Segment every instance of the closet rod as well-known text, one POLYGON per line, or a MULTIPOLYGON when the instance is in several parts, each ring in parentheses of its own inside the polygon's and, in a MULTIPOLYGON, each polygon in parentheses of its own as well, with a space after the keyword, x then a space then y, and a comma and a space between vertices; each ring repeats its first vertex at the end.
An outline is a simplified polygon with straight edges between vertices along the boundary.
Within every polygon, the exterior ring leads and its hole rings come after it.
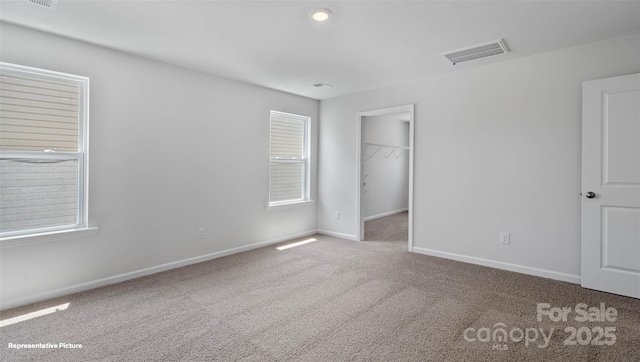
POLYGON ((365 146, 374 146, 389 147, 393 147, 399 149, 409 149, 409 147, 407 146, 403 146, 389 145, 383 144, 369 143, 365 143, 365 146))

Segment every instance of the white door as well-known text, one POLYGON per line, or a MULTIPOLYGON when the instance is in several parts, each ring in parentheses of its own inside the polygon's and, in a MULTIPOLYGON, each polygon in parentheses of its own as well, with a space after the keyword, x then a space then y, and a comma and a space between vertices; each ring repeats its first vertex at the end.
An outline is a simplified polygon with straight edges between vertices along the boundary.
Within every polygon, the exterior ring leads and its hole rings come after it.
POLYGON ((582 185, 582 241, 581 278, 583 287, 640 298, 640 74, 623 76, 583 82, 582 185))

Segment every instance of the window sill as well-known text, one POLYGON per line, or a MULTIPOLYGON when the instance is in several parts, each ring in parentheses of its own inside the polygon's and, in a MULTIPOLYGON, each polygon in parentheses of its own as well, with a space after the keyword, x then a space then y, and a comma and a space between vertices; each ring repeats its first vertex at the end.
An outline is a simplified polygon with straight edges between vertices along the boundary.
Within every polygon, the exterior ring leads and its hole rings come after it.
POLYGON ((315 200, 305 200, 307 201, 302 201, 289 203, 281 204, 270 205, 266 206, 266 211, 272 211, 291 208, 305 206, 313 204, 315 204, 315 200))
POLYGON ((8 237, 0 239, 0 247, 4 249, 5 248, 49 242, 69 239, 92 236, 97 234, 99 230, 99 227, 87 227, 89 228, 72 229, 35 234, 15 236, 8 237))

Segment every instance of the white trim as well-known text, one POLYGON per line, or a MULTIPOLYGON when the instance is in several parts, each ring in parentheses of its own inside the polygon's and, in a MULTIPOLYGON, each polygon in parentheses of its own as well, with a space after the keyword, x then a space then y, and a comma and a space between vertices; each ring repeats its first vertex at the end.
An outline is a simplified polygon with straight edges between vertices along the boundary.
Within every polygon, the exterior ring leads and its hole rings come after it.
POLYGON ((385 217, 404 212, 408 211, 408 208, 402 208, 404 209, 400 209, 387 212, 375 215, 369 216, 364 218, 364 221, 369 221, 385 217))
POLYGON ((56 241, 76 238, 92 236, 97 234, 99 230, 99 227, 87 227, 89 228, 67 229, 56 231, 52 231, 35 234, 19 235, 0 239, 0 248, 4 249, 14 247, 26 245, 30 245, 56 241))
POLYGON ((83 225, 88 226, 89 224, 89 148, 89 144, 90 102, 90 81, 89 77, 82 77, 86 79, 82 86, 82 90, 84 94, 84 101, 81 110, 84 121, 82 127, 82 147, 83 153, 82 172, 79 177, 82 177, 83 193, 81 196, 82 201, 81 216, 83 221, 83 225))
POLYGON ((364 215, 362 211, 362 207, 363 199, 362 195, 363 189, 363 169, 364 165, 363 158, 363 145, 362 122, 364 122, 364 117, 390 114, 406 112, 410 113, 409 122, 409 171, 408 202, 408 210, 409 214, 408 221, 408 251, 413 252, 413 211, 414 177, 414 140, 415 118, 415 104, 405 105, 373 110, 358 112, 357 117, 357 143, 356 192, 356 240, 360 241, 364 239, 364 215))
POLYGON ((413 252, 426 255, 459 261, 467 263, 485 266, 493 268, 515 272, 525 274, 546 278, 562 281, 580 285, 581 283, 581 277, 578 275, 574 275, 553 271, 504 262, 480 258, 452 253, 433 250, 424 248, 414 247, 413 252))
POLYGON ((283 209, 305 206, 315 204, 315 200, 305 200, 301 201, 291 202, 279 204, 267 205, 265 208, 266 211, 273 211, 283 209))
POLYGON ((84 291, 141 277, 177 268, 247 251, 293 239, 316 234, 316 230, 313 230, 304 232, 277 238, 221 251, 177 261, 104 278, 74 285, 27 296, 9 300, 1 303, 0 310, 5 310, 50 299, 65 296, 84 291))
POLYGON ((356 241, 357 241, 357 239, 356 235, 353 235, 335 232, 324 230, 317 230, 317 233, 320 234, 336 237, 349 240, 356 241))

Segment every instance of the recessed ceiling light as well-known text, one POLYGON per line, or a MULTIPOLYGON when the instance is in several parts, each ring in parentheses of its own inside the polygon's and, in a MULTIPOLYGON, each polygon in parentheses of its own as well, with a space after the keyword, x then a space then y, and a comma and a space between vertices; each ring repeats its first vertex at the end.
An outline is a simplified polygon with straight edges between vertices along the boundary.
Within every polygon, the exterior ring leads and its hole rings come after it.
POLYGON ((327 20, 331 17, 332 13, 331 10, 324 8, 319 8, 314 10, 310 13, 310 17, 314 20, 319 22, 323 22, 327 20))

